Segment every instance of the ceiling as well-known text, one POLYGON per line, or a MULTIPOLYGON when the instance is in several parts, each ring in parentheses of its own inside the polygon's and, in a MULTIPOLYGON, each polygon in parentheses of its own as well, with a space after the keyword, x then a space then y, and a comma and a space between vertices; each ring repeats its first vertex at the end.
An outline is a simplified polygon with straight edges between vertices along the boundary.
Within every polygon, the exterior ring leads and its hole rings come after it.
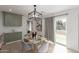
MULTIPOLYGON (((49 14, 58 12, 63 11, 65 10, 74 8, 79 7, 79 5, 37 5, 37 11, 38 11, 42 13, 44 14, 42 15, 49 15, 49 14)), ((5 11, 19 14, 27 16, 28 13, 32 11, 33 11, 33 5, 0 5, 0 11, 5 11)))

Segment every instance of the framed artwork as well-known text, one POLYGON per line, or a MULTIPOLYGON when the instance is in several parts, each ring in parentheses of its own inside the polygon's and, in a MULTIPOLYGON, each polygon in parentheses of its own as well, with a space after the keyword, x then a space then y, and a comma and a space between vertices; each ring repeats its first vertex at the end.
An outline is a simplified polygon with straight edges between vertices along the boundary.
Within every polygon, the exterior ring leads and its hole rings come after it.
POLYGON ((38 31, 42 31, 42 19, 40 18, 41 19, 37 19, 36 22, 36 30, 38 31))
POLYGON ((32 19, 31 21, 31 25, 32 31, 38 31, 42 32, 42 18, 37 18, 39 19, 32 19))

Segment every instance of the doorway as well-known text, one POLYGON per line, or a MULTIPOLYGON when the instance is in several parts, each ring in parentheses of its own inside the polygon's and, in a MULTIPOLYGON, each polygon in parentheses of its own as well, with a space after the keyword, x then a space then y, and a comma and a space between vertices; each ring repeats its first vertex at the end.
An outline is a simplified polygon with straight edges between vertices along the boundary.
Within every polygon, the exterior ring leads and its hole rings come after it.
POLYGON ((58 16, 54 17, 54 37, 55 43, 56 43, 66 46, 66 36, 67 36, 66 34, 67 30, 66 32, 67 26, 66 27, 67 23, 66 25, 67 21, 67 16, 65 15, 61 15, 63 16, 58 16))

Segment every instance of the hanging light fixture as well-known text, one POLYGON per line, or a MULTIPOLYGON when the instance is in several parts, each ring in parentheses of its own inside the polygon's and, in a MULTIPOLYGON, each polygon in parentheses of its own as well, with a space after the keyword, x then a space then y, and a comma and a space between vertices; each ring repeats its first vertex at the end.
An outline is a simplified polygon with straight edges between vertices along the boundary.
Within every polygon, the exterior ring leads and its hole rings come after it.
POLYGON ((34 10, 32 12, 28 13, 28 19, 32 19, 36 20, 40 18, 42 18, 42 13, 38 12, 36 9, 36 5, 34 5, 34 10))

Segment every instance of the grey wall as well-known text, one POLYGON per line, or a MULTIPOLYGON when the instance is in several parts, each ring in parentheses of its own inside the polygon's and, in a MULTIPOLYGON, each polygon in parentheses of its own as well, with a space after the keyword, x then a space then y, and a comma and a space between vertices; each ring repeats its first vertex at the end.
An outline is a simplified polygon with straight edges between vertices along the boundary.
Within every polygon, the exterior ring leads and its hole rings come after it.
POLYGON ((6 32, 4 33, 12 32, 13 29, 16 33, 17 32, 21 31, 23 33, 22 37, 22 39, 25 33, 26 35, 27 27, 27 21, 26 23, 27 18, 23 16, 22 17, 22 26, 16 27, 11 27, 3 26, 3 21, 2 16, 2 12, 0 12, 0 32, 6 32))

